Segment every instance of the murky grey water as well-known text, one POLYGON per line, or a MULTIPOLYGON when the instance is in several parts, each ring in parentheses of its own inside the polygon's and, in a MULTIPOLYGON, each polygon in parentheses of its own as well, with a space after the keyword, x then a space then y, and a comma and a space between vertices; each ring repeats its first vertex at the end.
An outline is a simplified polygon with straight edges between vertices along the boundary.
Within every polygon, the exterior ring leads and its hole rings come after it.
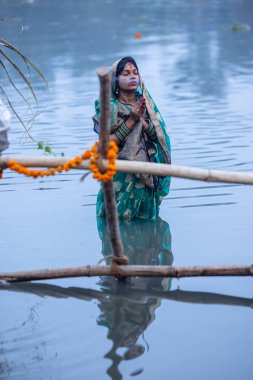
MULTIPOLYGON (((131 55, 136 58, 145 81, 168 125, 173 151, 173 163, 206 168, 245 171, 253 171, 252 144, 253 30, 232 31, 236 22, 252 26, 253 5, 251 0, 169 1, 71 1, 51 2, 47 0, 21 1, 0 0, 0 13, 16 23, 1 23, 1 34, 15 42, 19 40, 20 47, 41 69, 49 81, 50 91, 48 95, 41 81, 34 75, 33 80, 40 103, 40 113, 31 131, 34 138, 50 145, 56 154, 74 155, 90 147, 96 138, 92 130, 93 101, 98 96, 98 83, 95 72, 99 65, 108 65, 122 56, 131 55), (17 24, 24 24, 24 31, 19 39, 17 24), (141 31, 143 38, 138 40, 132 36, 141 31)), ((1 286, 0 337, 0 379, 69 379, 94 378, 128 379, 135 376, 144 379, 164 378, 183 379, 250 379, 252 375, 252 280, 248 278, 206 278, 165 281, 138 279, 126 284, 107 279, 84 279, 80 278, 1 286)), ((0 187, 1 227, 1 271, 97 264, 108 247, 103 224, 97 229, 95 206, 98 184, 89 177, 80 184, 80 173, 73 172, 35 181, 6 171, 0 187)), ((209 184, 173 178, 170 196, 162 203, 159 223, 121 225, 126 249, 133 263, 159 263, 179 265, 220 264, 252 264, 252 187, 240 185, 209 184)), ((7 154, 41 155, 34 142, 24 139, 22 127, 13 122, 7 154)), ((29 118, 29 113, 5 81, 1 78, 24 118, 29 118)))

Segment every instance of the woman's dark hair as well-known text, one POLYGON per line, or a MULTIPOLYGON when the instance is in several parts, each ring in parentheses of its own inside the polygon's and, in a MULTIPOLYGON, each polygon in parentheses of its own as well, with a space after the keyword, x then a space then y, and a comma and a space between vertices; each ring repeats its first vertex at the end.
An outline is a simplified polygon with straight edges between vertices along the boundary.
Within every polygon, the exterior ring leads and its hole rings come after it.
POLYGON ((138 67, 135 60, 132 57, 128 56, 123 58, 118 62, 116 72, 116 77, 117 77, 121 74, 125 67, 127 63, 132 63, 136 68, 138 72, 138 67))
POLYGON ((117 66, 115 76, 116 77, 112 78, 112 90, 114 94, 115 95, 117 96, 119 92, 119 88, 118 79, 119 75, 121 74, 125 67, 127 63, 131 63, 134 65, 138 72, 139 72, 138 67, 135 60, 132 57, 128 56, 123 58, 118 62, 117 66))

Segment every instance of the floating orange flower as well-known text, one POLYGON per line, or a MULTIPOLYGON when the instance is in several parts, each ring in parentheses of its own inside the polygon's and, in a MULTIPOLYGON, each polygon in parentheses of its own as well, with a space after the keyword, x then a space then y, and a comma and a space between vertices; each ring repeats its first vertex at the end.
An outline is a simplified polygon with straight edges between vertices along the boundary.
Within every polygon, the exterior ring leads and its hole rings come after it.
POLYGON ((142 37, 142 33, 138 32, 134 34, 134 38, 137 39, 141 39, 142 37))

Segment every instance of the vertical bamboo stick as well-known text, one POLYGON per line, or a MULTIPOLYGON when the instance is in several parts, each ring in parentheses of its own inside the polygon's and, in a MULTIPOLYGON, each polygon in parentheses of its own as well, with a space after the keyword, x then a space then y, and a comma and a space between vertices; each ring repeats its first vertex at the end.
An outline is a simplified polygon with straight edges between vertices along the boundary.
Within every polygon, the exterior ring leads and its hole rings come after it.
MULTIPOLYGON (((111 180, 103 184, 103 188, 105 200, 106 214, 108 232, 110 240, 113 255, 112 262, 119 264, 128 264, 128 258, 124 255, 123 246, 120 235, 118 219, 114 189, 112 180, 111 180)), ((110 70, 104 67, 97 68, 97 73, 100 83, 100 94, 101 108, 99 124, 100 124, 99 135, 99 154, 101 158, 106 158, 109 144, 110 128, 110 105, 111 83, 110 70)))

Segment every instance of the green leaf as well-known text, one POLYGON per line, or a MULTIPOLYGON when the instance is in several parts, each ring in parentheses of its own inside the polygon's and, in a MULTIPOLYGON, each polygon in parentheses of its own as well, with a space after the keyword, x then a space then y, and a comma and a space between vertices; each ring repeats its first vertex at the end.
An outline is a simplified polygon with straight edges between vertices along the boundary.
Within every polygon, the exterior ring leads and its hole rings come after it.
POLYGON ((61 152, 61 156, 64 157, 65 155, 65 153, 63 152, 61 152))
POLYGON ((45 149, 44 148, 43 142, 38 142, 37 146, 39 150, 45 149))
POLYGON ((52 152, 52 151, 50 146, 46 146, 44 149, 44 150, 46 153, 51 154, 52 152))

